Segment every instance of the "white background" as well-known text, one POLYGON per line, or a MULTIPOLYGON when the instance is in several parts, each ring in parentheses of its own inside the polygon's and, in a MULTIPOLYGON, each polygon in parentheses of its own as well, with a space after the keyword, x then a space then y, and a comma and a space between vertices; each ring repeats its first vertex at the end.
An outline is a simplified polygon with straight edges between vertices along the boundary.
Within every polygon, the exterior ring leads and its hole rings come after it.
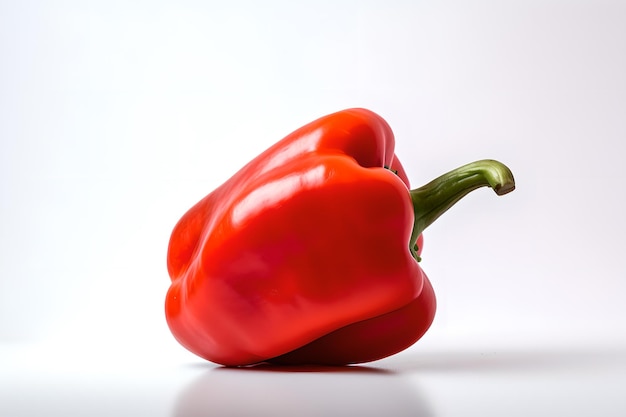
POLYGON ((351 415, 383 412, 416 415, 623 415, 626 332, 625 220, 626 58, 626 2, 602 0, 364 1, 2 1, 0 8, 0 414, 14 416, 63 413, 81 415, 281 415, 351 415), (181 214, 261 151, 296 128, 323 115, 349 107, 367 107, 383 116, 395 131, 397 152, 415 186, 474 159, 493 158, 506 163, 515 174, 518 190, 501 198, 484 188, 467 197, 426 231, 422 266, 432 280, 440 304, 434 325, 424 338, 405 352, 363 368, 339 372, 248 372, 215 368, 177 346, 164 321, 163 302, 169 283, 165 261, 169 233, 181 214))

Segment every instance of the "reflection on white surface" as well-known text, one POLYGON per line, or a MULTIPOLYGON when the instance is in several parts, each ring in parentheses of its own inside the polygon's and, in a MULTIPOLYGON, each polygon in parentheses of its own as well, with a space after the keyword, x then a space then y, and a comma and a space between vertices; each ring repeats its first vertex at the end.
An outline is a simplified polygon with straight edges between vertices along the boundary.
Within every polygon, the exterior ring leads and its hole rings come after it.
POLYGON ((241 369, 215 368, 208 369, 180 393, 172 417, 181 417, 198 415, 233 416, 255 415, 292 416, 434 416, 427 402, 406 373, 396 372, 374 367, 342 367, 338 368, 318 367, 261 367, 241 369))
POLYGON ((626 349, 552 350, 504 350, 488 352, 473 350, 409 352, 364 366, 339 368, 327 367, 285 367, 263 366, 242 369, 222 368, 200 360, 189 362, 190 356, 185 355, 182 361, 136 356, 110 358, 105 361, 85 355, 72 360, 72 355, 58 356, 56 352, 41 347, 26 349, 0 345, 0 416, 20 417, 46 415, 81 416, 149 416, 153 417, 220 416, 545 416, 622 416, 626 414, 626 349))

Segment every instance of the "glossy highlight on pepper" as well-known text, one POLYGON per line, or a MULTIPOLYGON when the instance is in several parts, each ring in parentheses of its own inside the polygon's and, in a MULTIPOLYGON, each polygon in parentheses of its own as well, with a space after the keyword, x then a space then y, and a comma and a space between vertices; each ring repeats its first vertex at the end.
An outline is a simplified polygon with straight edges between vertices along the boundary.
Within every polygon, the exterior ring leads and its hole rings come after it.
POLYGON ((171 284, 165 300, 166 320, 175 338, 188 350, 209 361, 228 366, 243 366, 257 363, 342 365, 373 361, 400 352, 419 340, 433 322, 436 303, 431 283, 418 264, 423 244, 422 231, 466 194, 487 185, 501 195, 515 189, 511 171, 498 161, 484 160, 462 166, 417 189, 411 190, 404 168, 394 153, 394 137, 390 127, 380 116, 366 109, 350 109, 327 115, 300 128, 266 150, 186 212, 173 229, 166 258, 171 284))

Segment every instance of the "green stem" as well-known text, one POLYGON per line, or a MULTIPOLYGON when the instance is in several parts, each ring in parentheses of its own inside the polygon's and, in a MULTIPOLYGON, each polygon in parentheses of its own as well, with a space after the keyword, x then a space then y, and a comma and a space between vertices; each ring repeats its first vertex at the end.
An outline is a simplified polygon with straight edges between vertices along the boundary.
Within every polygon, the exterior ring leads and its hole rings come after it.
POLYGON ((460 167, 440 176, 424 186, 410 191, 415 213, 415 221, 410 242, 410 248, 414 256, 419 260, 416 250, 417 237, 430 225, 444 213, 466 195, 475 189, 487 186, 491 187, 499 196, 515 190, 515 183, 511 171, 503 164, 494 160, 480 160, 460 167))

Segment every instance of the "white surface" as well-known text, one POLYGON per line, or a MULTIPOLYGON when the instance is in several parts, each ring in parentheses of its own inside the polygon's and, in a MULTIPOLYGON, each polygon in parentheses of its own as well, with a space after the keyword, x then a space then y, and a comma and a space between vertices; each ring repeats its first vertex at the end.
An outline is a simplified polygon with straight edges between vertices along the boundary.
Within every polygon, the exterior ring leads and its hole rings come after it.
POLYGON ((503 416, 623 416, 626 405, 624 386, 626 379, 626 349, 586 348, 495 349, 490 351, 469 348, 427 350, 419 349, 363 366, 337 368, 283 367, 263 367, 237 369, 221 368, 205 362, 183 359, 169 351, 166 356, 131 350, 113 358, 85 352, 76 355, 47 346, 34 349, 22 346, 5 346, 0 350, 2 371, 0 375, 0 415, 17 417, 46 415, 91 416, 335 416, 503 416))
POLYGON ((0 402, 0 416, 49 415, 241 415, 262 410, 268 414, 339 415, 350 410, 377 416, 393 404, 416 415, 624 415, 626 408, 623 398, 626 327, 624 250, 626 98, 626 3, 622 1, 344 1, 264 2, 0 1, 0 402), (164 258, 170 231, 182 213, 262 150, 297 127, 327 113, 357 105, 380 113, 395 130, 398 153, 416 187, 452 168, 477 159, 495 158, 509 165, 517 178, 518 190, 500 199, 486 189, 473 193, 426 231, 423 267, 433 282, 440 306, 432 329, 414 348, 371 366, 394 372, 287 372, 215 370, 181 349, 170 336, 163 317, 163 300, 168 284, 164 258))

